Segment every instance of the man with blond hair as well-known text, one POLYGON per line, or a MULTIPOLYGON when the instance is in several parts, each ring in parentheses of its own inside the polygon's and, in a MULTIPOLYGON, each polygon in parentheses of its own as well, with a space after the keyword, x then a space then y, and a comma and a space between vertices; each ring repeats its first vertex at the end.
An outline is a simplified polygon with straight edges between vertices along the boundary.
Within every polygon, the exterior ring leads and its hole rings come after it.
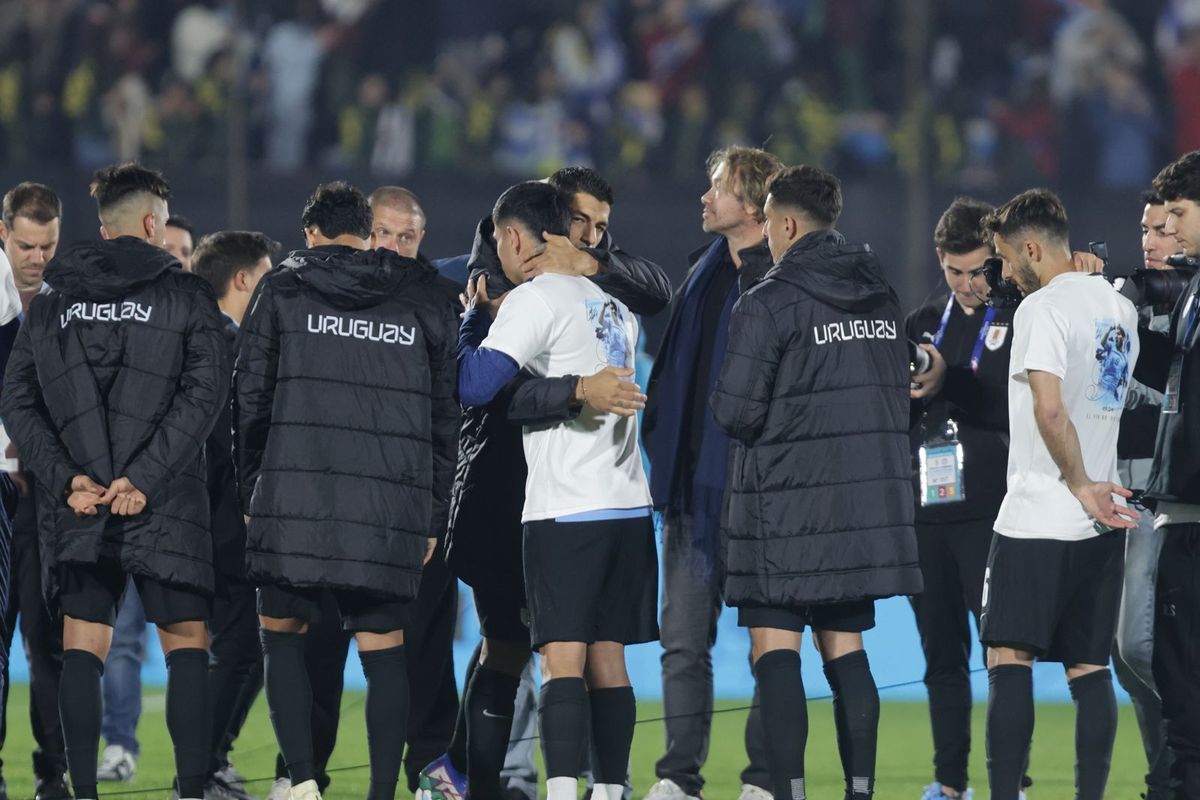
MULTIPOLYGON (((724 359, 731 310, 743 287, 759 279, 773 263, 762 231, 769 178, 783 167, 774 155, 758 149, 734 146, 715 151, 706 162, 710 186, 702 197, 702 229, 716 237, 689 257, 690 271, 674 298, 668 326, 648 383, 643 439, 651 465, 650 482, 654 508, 663 515, 662 658, 667 750, 656 766, 657 781, 646 800, 692 800, 700 796, 704 782, 700 774, 709 749, 713 695, 712 651, 722 604, 723 567, 719 555, 719 518, 725 486, 729 439, 717 426, 707 403, 724 359)), ((751 763, 742 774, 741 800, 763 800, 771 795, 756 697, 745 733, 751 763)))

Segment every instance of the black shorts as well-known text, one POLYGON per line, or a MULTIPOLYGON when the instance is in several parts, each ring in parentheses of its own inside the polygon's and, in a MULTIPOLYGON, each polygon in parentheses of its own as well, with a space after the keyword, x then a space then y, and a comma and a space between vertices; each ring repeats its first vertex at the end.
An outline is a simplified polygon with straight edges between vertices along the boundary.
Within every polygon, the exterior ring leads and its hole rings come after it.
POLYGON ((616 642, 628 645, 657 640, 658 569, 651 517, 581 522, 533 521, 525 524, 523 551, 532 647, 536 650, 551 642, 616 642))
POLYGON ((806 627, 824 631, 860 633, 873 628, 875 624, 874 602, 871 598, 827 604, 817 604, 792 608, 774 607, 747 607, 738 609, 738 626, 748 628, 771 628, 802 633, 806 627))
POLYGON ((1060 662, 1069 667, 1078 664, 1106 665, 1110 658, 1122 591, 1125 542, 1125 531, 1113 531, 1081 541, 1024 539, 994 534, 985 575, 980 638, 985 645, 1031 651, 1039 660, 1060 662))
POLYGON ((474 602, 479 621, 481 637, 503 641, 527 643, 530 639, 528 604, 526 598, 524 579, 520 574, 497 574, 486 581, 477 581, 473 589, 474 602))
POLYGON ((261 616, 283 619, 299 619, 311 624, 320 617, 323 591, 330 591, 345 631, 383 634, 405 629, 409 623, 409 603, 393 599, 384 598, 364 592, 341 589, 330 590, 314 587, 303 588, 279 585, 259 586, 257 597, 257 613, 261 616))
POLYGON ((192 588, 170 585, 140 574, 129 575, 118 565, 108 562, 94 564, 62 564, 57 567, 60 590, 59 605, 63 614, 79 620, 113 626, 127 586, 127 578, 131 577, 143 604, 147 621, 162 627, 181 622, 209 620, 211 612, 211 598, 192 588))

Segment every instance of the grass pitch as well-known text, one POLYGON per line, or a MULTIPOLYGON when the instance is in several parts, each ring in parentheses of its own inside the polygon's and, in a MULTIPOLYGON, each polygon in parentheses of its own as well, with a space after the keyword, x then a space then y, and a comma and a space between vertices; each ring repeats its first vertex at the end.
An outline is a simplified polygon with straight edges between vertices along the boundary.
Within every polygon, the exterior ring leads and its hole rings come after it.
MULTIPOLYGON (((918 800, 922 786, 932 780, 932 746, 926 705, 919 703, 885 702, 882 707, 876 790, 876 800, 918 800)), ((1035 781, 1029 800, 1056 800, 1073 797, 1074 708, 1066 704, 1038 705, 1031 771, 1035 781)), ((173 758, 164 718, 162 690, 148 690, 144 700, 144 710, 139 729, 142 752, 135 781, 130 784, 101 784, 101 797, 168 798, 173 774, 173 758)), ((705 772, 705 800, 736 800, 740 789, 739 773, 745 765, 743 738, 747 702, 721 702, 713 722, 713 743, 705 772)), ((333 782, 325 796, 333 800, 365 797, 367 786, 367 754, 362 693, 346 692, 337 748, 329 764, 333 782)), ((812 800, 841 800, 843 788, 829 700, 814 700, 809 708, 810 729, 806 762, 806 787, 812 800)), ((8 707, 8 736, 3 750, 4 772, 11 800, 28 800, 33 797, 29 756, 33 746, 27 715, 28 687, 13 685, 8 707)), ((276 743, 261 696, 233 752, 236 768, 254 780, 249 789, 258 796, 266 795, 273 779, 276 743)), ((1106 797, 1135 799, 1144 789, 1145 761, 1131 706, 1123 705, 1106 797)), ((654 764, 664 747, 662 722, 639 723, 631 757, 635 795, 639 799, 654 781, 654 764)), ((974 741, 970 771, 977 800, 987 798, 982 705, 977 705, 974 720, 974 741)), ((639 703, 639 720, 661 717, 662 709, 659 703, 639 703)))

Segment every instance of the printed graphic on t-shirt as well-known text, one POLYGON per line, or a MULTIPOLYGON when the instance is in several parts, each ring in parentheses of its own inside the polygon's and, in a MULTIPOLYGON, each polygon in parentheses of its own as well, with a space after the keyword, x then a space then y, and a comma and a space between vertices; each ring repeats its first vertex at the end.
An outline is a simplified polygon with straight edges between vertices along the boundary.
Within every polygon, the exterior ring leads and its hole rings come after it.
POLYGON ((1129 332, 1115 320, 1101 320, 1096 323, 1095 354, 1096 364, 1093 375, 1093 383, 1087 387, 1087 398, 1106 412, 1116 412, 1122 410, 1129 377, 1129 354, 1132 344, 1129 332))
POLYGON ((601 300, 591 299, 585 301, 588 319, 593 326, 598 343, 599 357, 602 362, 614 367, 627 367, 630 349, 620 308, 610 299, 601 300))

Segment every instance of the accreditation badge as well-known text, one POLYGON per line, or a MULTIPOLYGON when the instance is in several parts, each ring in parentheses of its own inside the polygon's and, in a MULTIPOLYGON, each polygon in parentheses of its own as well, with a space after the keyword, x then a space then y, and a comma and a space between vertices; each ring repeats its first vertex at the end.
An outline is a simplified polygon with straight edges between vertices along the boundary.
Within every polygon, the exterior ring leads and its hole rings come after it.
POLYGON ((919 449, 919 463, 921 494, 921 505, 925 507, 960 502, 965 499, 963 449, 957 437, 957 426, 951 419, 939 435, 925 442, 919 449))

